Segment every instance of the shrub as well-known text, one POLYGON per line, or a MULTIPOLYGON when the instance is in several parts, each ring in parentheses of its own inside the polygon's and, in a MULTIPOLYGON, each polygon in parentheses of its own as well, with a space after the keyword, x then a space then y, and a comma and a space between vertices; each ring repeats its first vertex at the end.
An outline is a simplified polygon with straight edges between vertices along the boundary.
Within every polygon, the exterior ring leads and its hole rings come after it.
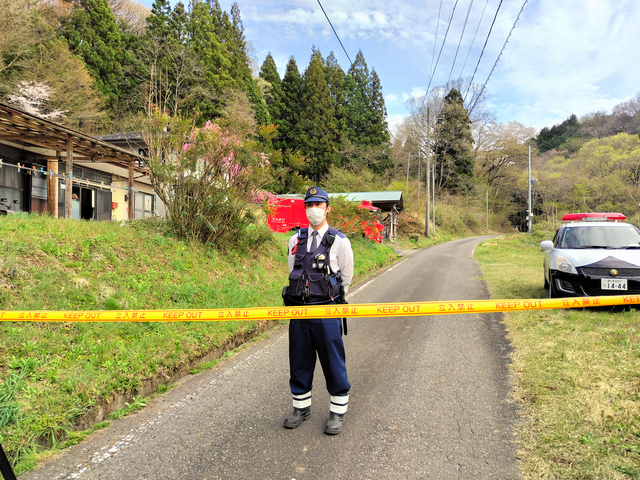
POLYGON ((256 217, 250 207, 257 194, 268 179, 270 163, 263 152, 256 151, 248 140, 209 121, 201 128, 197 128, 188 120, 156 112, 142 120, 140 130, 149 147, 149 156, 146 160, 151 176, 153 187, 166 206, 168 224, 178 237, 210 243, 219 248, 229 249, 265 240, 264 231, 248 228, 256 223, 256 217))
POLYGON ((369 211, 359 208, 359 202, 348 201, 345 197, 332 197, 331 204, 332 209, 329 222, 331 226, 340 230, 349 238, 360 238, 365 236, 365 230, 370 227, 375 228, 375 222, 372 215, 369 211))

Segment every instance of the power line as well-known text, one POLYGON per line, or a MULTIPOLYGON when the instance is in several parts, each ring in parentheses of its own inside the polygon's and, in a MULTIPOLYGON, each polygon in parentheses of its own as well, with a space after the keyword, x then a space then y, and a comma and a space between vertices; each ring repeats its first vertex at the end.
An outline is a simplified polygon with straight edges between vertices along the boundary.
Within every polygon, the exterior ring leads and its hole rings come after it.
POLYGON ((523 11, 525 6, 528 2, 528 0, 524 0, 521 8, 508 35, 498 56, 491 70, 478 95, 474 104, 470 109, 471 112, 475 106, 475 104, 481 96, 498 63, 504 50, 521 15, 523 11))
POLYGON ((320 1, 321 0, 317 0, 317 1, 321 8, 327 20, 333 31, 341 46, 351 65, 353 65, 353 63, 350 58, 341 40, 331 22, 320 1))
POLYGON ((445 35, 433 70, 424 96, 423 99, 423 106, 430 89, 430 86, 435 75, 440 58, 445 45, 447 36, 452 23, 453 17, 459 0, 456 0, 455 4, 454 4, 445 35))
POLYGON ((471 0, 470 3, 466 16, 465 20, 459 41, 454 58, 450 72, 447 82, 448 84, 451 78, 457 58, 461 44, 468 21, 470 13, 474 0, 471 0))
POLYGON ((472 41, 466 58, 460 73, 459 77, 461 77, 472 50, 480 26, 482 22, 483 17, 487 7, 489 0, 486 0, 485 5, 484 7, 479 21, 472 41))
POLYGON ((435 58, 435 54, 437 43, 437 39, 439 30, 439 26, 441 13, 442 4, 442 0, 440 0, 440 4, 438 14, 438 18, 436 30, 436 34, 434 38, 434 45, 432 55, 432 61, 430 69, 430 75, 432 71, 433 73, 433 66, 435 58))
POLYGON ((464 96, 465 100, 477 72, 478 67, 482 58, 487 44, 500 9, 503 2, 503 0, 500 0, 500 4, 499 4, 497 9, 489 31, 479 58, 470 82, 464 96))

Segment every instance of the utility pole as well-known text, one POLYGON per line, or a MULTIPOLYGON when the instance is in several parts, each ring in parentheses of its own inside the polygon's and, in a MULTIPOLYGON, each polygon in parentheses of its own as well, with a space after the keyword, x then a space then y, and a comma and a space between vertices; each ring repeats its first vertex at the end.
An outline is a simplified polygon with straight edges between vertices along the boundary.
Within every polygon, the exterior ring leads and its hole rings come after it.
POLYGON ((409 173, 410 159, 411 155, 412 154, 408 153, 408 159, 407 172, 406 181, 406 185, 407 197, 408 195, 408 189, 409 173))
POLYGON ((418 173, 417 188, 418 196, 420 193, 420 182, 421 166, 420 149, 418 149, 418 173))
POLYGON ((432 201, 433 221, 433 233, 435 237, 436 230, 435 203, 435 163, 431 165, 432 169, 431 174, 432 172, 432 201))
POLYGON ((528 211, 527 211, 528 229, 529 235, 532 231, 532 217, 531 194, 531 180, 532 182, 531 175, 531 146, 529 146, 528 153, 528 211))
POLYGON ((430 230, 430 141, 429 118, 429 109, 427 106, 427 147, 426 170, 426 199, 425 222, 425 234, 428 239, 431 235, 430 230))
POLYGON ((486 195, 486 215, 487 233, 489 230, 489 209, 488 194, 488 190, 487 188, 486 195))

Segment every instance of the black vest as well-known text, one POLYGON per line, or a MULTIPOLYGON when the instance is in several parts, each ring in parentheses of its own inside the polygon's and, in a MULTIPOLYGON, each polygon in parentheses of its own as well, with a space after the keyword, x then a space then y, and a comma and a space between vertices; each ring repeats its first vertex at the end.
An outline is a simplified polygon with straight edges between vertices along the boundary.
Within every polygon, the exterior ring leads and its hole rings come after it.
POLYGON ((292 304, 317 304, 340 303, 342 279, 340 272, 334 272, 331 267, 330 260, 330 251, 336 236, 344 236, 341 232, 330 227, 324 235, 319 245, 314 253, 308 253, 308 228, 301 229, 298 234, 298 240, 294 247, 294 266, 289 276, 288 299, 292 304))

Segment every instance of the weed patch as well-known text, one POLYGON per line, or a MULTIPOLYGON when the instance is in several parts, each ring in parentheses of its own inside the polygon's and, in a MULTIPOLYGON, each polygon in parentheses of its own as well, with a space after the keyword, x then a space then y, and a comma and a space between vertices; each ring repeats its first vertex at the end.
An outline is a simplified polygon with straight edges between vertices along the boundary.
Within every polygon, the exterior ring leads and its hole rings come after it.
MULTIPOLYGON (((524 421, 518 429, 522 473, 525 478, 594 479, 636 478, 640 476, 638 447, 640 442, 640 322, 637 310, 614 309, 552 310, 504 313, 509 337, 515 348, 511 369, 516 379, 514 395, 521 405, 524 421)), ((475 251, 493 298, 544 298, 547 292, 543 288, 543 255, 539 248, 537 236, 515 235, 483 242, 475 251)))
MULTIPOLYGON (((173 237, 162 221, 154 220, 125 223, 60 221, 39 215, 0 218, 0 310, 98 310, 250 307, 281 305, 281 291, 287 280, 287 234, 276 234, 258 247, 221 253, 198 242, 188 242, 173 237)), ((79 442, 95 428, 106 425, 103 421, 86 430, 79 431, 78 421, 95 407, 109 401, 115 395, 136 393, 136 397, 114 414, 118 417, 142 407, 146 400, 138 394, 152 378, 165 378, 168 383, 174 373, 237 337, 258 331, 256 322, 44 323, 0 322, 0 441, 18 472, 33 468, 49 447, 57 449, 79 442)), ((352 243, 356 262, 356 282, 397 258, 392 249, 356 238, 352 243)), ((197 366, 194 372, 214 367, 216 360, 197 366)), ((159 391, 169 387, 160 384, 159 391)))

